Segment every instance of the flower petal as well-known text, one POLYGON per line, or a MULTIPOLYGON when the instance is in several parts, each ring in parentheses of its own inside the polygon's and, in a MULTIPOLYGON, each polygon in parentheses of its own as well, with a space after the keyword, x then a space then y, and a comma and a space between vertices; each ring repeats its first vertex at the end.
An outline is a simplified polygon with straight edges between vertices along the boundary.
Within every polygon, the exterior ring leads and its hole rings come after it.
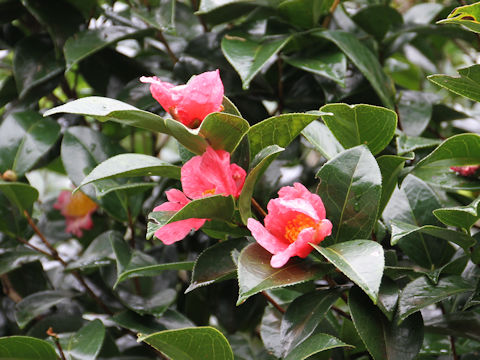
POLYGON ((247 224, 247 228, 251 231, 252 235, 259 244, 268 251, 273 254, 283 251, 288 247, 288 244, 279 239, 271 234, 262 224, 253 218, 249 218, 247 224))
POLYGON ((182 166, 181 171, 181 179, 182 187, 184 192, 189 198, 196 199, 204 197, 204 192, 213 189, 216 187, 209 177, 205 176, 203 172, 202 163, 202 156, 195 156, 188 161, 182 166))
POLYGON ((314 228, 306 228, 301 231, 298 236, 297 240, 289 245, 284 251, 278 253, 273 256, 270 263, 272 267, 277 268, 281 267, 286 264, 291 257, 295 256, 299 256, 304 258, 314 249, 309 243, 313 242, 316 236, 316 232, 314 228))
POLYGON ((82 229, 88 230, 92 228, 93 226, 93 221, 92 221, 90 213, 82 217, 66 217, 66 229, 65 231, 74 235, 78 237, 82 237, 83 235, 82 229))
POLYGON ((183 239, 189 234, 192 229, 197 230, 202 227, 207 219, 192 218, 192 219, 181 220, 163 226, 155 232, 154 236, 162 241, 165 245, 169 245, 173 243, 183 239))
POLYGON ((315 210, 319 219, 324 219, 326 216, 324 205, 320 197, 316 194, 310 192, 303 184, 299 183, 294 183, 294 187, 285 186, 280 189, 278 193, 280 198, 287 200, 297 199, 300 198, 305 200, 309 202, 315 210))
POLYGON ((169 112, 171 108, 174 108, 179 100, 178 97, 178 92, 172 92, 172 90, 175 86, 167 82, 163 82, 156 77, 141 77, 140 81, 144 83, 150 83, 150 91, 152 95, 160 104, 166 112, 169 112))

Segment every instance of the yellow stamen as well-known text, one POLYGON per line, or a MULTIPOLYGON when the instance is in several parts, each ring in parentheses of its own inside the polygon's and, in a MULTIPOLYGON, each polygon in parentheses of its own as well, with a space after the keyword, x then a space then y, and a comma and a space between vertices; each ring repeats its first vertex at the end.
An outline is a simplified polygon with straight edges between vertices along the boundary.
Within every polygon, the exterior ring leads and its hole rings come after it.
POLYGON ((97 204, 91 200, 91 199, 81 192, 77 191, 76 193, 72 195, 70 201, 66 207, 66 215, 74 217, 82 217, 86 215, 92 211, 97 208, 97 204))
POLYGON ((215 194, 215 190, 217 189, 213 188, 211 189, 209 189, 202 192, 202 196, 208 196, 213 195, 215 194))
POLYGON ((299 214, 294 218, 288 221, 285 227, 285 232, 284 237, 291 243, 296 241, 300 232, 306 228, 315 227, 316 222, 310 217, 304 214, 299 214))

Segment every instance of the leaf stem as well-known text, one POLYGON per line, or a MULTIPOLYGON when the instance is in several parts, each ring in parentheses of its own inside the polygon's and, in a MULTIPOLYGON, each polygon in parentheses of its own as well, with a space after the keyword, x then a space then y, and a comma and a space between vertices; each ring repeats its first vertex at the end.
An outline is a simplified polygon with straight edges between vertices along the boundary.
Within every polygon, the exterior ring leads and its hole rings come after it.
POLYGON ((267 214, 256 200, 252 197, 251 199, 251 203, 257 212, 264 218, 268 215, 267 214))
POLYGON ((53 331, 52 327, 49 327, 47 331, 46 332, 53 340, 59 352, 61 359, 62 360, 66 360, 62 347, 58 339, 58 335, 54 332, 53 331))
POLYGON ((179 59, 176 56, 171 49, 167 41, 162 32, 160 30, 156 32, 156 38, 164 45, 167 52, 169 56, 174 64, 178 62, 179 59))
POLYGON ((325 18, 322 25, 323 28, 328 28, 329 25, 333 16, 333 14, 337 7, 340 3, 340 0, 334 0, 333 4, 332 5, 329 10, 329 13, 325 18))
POLYGON ((285 309, 282 308, 266 291, 262 291, 261 294, 265 297, 267 301, 275 307, 279 312, 283 314, 285 313, 285 309))
POLYGON ((338 313, 340 315, 350 320, 351 320, 351 316, 350 315, 339 308, 335 306, 331 306, 331 309, 338 313))

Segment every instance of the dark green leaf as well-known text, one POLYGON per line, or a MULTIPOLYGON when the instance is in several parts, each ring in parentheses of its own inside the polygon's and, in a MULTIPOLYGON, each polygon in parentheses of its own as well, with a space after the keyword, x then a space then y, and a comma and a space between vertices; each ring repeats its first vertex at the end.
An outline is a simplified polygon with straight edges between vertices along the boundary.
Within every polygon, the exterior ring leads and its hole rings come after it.
POLYGON ((452 226, 461 228, 470 231, 471 227, 480 219, 480 196, 467 206, 462 206, 443 208, 434 210, 433 213, 441 222, 448 226, 452 226))
POLYGON ((339 270, 360 287, 372 300, 376 304, 378 299, 378 295, 381 281, 383 274, 385 261, 383 249, 381 245, 371 240, 353 240, 325 247, 315 245, 311 245, 339 270))
POLYGON ((175 330, 166 330, 153 334, 139 337, 139 341, 145 342, 172 359, 179 360, 233 360, 233 353, 229 343, 222 333, 212 327, 196 327, 194 328, 187 328, 175 330))
POLYGON ((44 255, 24 247, 14 248, 12 251, 7 251, 1 254, 0 255, 0 276, 22 266, 23 264, 35 261, 45 256, 44 255))
POLYGON ((208 248, 200 254, 196 261, 194 266, 190 285, 185 292, 191 291, 199 287, 207 285, 230 278, 236 273, 237 268, 231 257, 231 252, 235 250, 239 251, 249 243, 246 239, 231 239, 233 240, 223 241, 208 248))
POLYGON ((347 68, 347 62, 346 57, 343 53, 339 52, 337 53, 329 53, 310 58, 294 57, 285 58, 285 62, 293 66, 316 75, 322 76, 332 80, 345 87, 345 79, 347 68))
POLYGON ((327 210, 327 217, 333 224, 332 236, 335 243, 354 239, 370 237, 375 222, 381 196, 381 174, 375 159, 366 146, 363 145, 344 151, 326 163, 316 175, 320 180, 318 191, 327 210))
POLYGON ((282 339, 280 334, 280 330, 282 318, 282 314, 276 309, 271 306, 266 306, 261 322, 260 329, 260 335, 264 345, 267 350, 271 353, 277 358, 281 358, 283 355, 283 344, 282 339))
POLYGON ((277 37, 269 39, 255 40, 242 37, 226 35, 222 40, 221 45, 222 52, 226 58, 235 69, 242 80, 244 90, 248 89, 251 81, 262 69, 265 65, 269 64, 271 59, 288 43, 291 37, 277 37))
POLYGON ((16 306, 17 310, 15 314, 16 320, 20 328, 24 328, 29 322, 39 315, 41 315, 53 306, 67 299, 70 299, 73 295, 72 293, 63 291, 48 290, 37 292, 22 299, 16 306))
POLYGON ((388 5, 378 4, 374 5, 366 6, 356 13, 351 19, 360 26, 366 32, 374 36, 376 40, 381 41, 389 30, 402 24, 403 20, 402 15, 394 8, 388 5))
POLYGON ((310 113, 294 113, 290 114, 284 114, 268 118, 258 123, 251 127, 248 133, 248 137, 250 144, 251 158, 255 156, 263 149, 271 145, 276 145, 285 148, 297 137, 306 126, 319 117, 322 113, 308 114, 310 113))
POLYGON ((472 291, 475 289, 475 285, 467 281, 460 276, 452 275, 439 280, 437 284, 433 284, 424 277, 420 277, 409 283, 403 290, 400 295, 398 309, 399 321, 402 321, 414 313, 427 306, 441 301, 453 295, 460 294, 472 291))
POLYGON ((427 138, 419 137, 414 137, 408 136, 401 134, 396 139, 397 151, 398 155, 404 155, 410 152, 413 152, 417 150, 427 148, 434 147, 440 144, 442 140, 436 139, 427 138))
POLYGON ((385 207, 389 201, 392 194, 397 185, 400 173, 404 167, 405 161, 409 158, 405 157, 392 155, 384 155, 377 158, 377 162, 382 176, 382 190, 378 214, 379 218, 381 216, 385 207))
POLYGON ((0 171, 4 171, 10 169, 16 172, 18 176, 22 176, 26 172, 32 168, 38 161, 56 142, 60 134, 60 126, 55 122, 48 118, 44 118, 36 112, 30 111, 24 111, 9 114, 0 125, 0 132, 2 135, 0 138, 0 171))
POLYGON ((337 288, 332 290, 320 290, 313 293, 308 293, 295 299, 289 306, 282 320, 280 337, 282 340, 282 346, 285 353, 291 357, 295 352, 296 347, 311 336, 325 316, 327 312, 341 294, 337 288))
POLYGON ((29 185, 24 183, 16 182, 7 182, 0 179, 0 191, 6 196, 10 203, 19 209, 22 215, 24 211, 31 213, 33 205, 38 198, 39 193, 36 189, 29 185))
POLYGON ((317 353, 328 350, 333 348, 342 347, 352 347, 351 345, 347 344, 333 336, 327 334, 317 333, 308 338, 294 348, 290 353, 284 360, 304 360, 317 353))
POLYGON ((71 338, 66 349, 72 360, 95 360, 101 349, 105 338, 105 329, 102 322, 97 319, 84 326, 75 334, 71 338))
POLYGON ((46 341, 31 337, 23 336, 9 336, 0 338, 0 358, 7 360, 59 360, 52 345, 46 341))
POLYGON ((313 265, 304 260, 297 261, 297 259, 292 259, 283 268, 272 268, 270 265, 271 254, 256 243, 252 243, 243 249, 238 260, 238 270, 239 296, 237 304, 240 304, 251 296, 265 290, 270 289, 288 286, 319 278, 328 272, 330 267, 324 264, 313 265))
POLYGON ((477 74, 480 69, 480 65, 474 65, 470 67, 458 70, 460 76, 456 77, 445 75, 438 74, 427 76, 428 80, 441 87, 445 88, 454 93, 462 96, 466 97, 475 101, 480 101, 480 84, 478 80, 477 74), (475 76, 470 75, 475 73, 475 76))
POLYGON ((475 340, 480 342, 480 314, 474 311, 470 311, 466 312, 462 312, 446 314, 429 319, 425 324, 427 331, 437 333, 449 335, 457 337, 463 337, 475 340))
POLYGON ((176 8, 174 0, 160 2, 160 4, 155 11, 151 11, 147 8, 132 8, 133 14, 141 18, 145 22, 149 25, 157 29, 157 30, 169 32, 174 30, 175 26, 175 8, 176 8))
POLYGON ((322 31, 314 33, 317 36, 322 37, 335 43, 355 65, 360 70, 370 83, 385 106, 391 109, 394 109, 394 88, 391 81, 384 72, 376 56, 372 53, 370 49, 361 43, 354 34, 341 31, 322 31))
POLYGON ((427 167, 416 168, 413 172, 415 176, 432 186, 440 187, 448 191, 457 190, 469 190, 476 191, 480 190, 480 180, 473 177, 466 177, 456 174, 454 171, 443 166, 434 167, 426 166, 427 167))
POLYGON ((390 322, 393 320, 394 314, 396 309, 399 296, 399 289, 396 283, 388 278, 389 277, 383 276, 379 292, 377 305, 378 307, 388 319, 390 322))
POLYGON ((397 116, 394 111, 384 108, 371 105, 358 104, 353 106, 345 104, 328 104, 319 109, 331 115, 322 115, 322 119, 329 128, 340 143, 346 148, 351 148, 355 146, 366 144, 374 156, 385 148, 393 137, 397 124, 397 116))
POLYGON ((280 13, 280 15, 292 24, 301 28, 309 29, 317 26, 320 17, 326 13, 331 5, 330 1, 318 0, 283 0, 277 8, 280 13))
POLYGON ((428 93, 417 91, 402 91, 398 105, 399 116, 402 130, 407 136, 418 136, 425 130, 429 123, 433 112, 433 105, 432 103, 434 99, 430 93, 428 93))
POLYGON ((329 160, 344 150, 343 146, 339 143, 330 130, 326 125, 319 121, 313 121, 302 130, 302 134, 314 147, 318 151, 328 160, 329 160))
POLYGON ((247 176, 240 195, 238 205, 241 217, 244 224, 247 223, 248 218, 252 217, 251 208, 251 202, 256 182, 257 182, 272 162, 284 149, 275 145, 270 145, 259 152, 255 157, 252 163, 252 168, 247 176))
POLYGON ((376 360, 413 360, 418 353, 422 345, 423 339, 423 321, 420 313, 414 315, 410 317, 399 326, 396 321, 389 322, 379 309, 375 307, 363 293, 357 288, 350 289, 349 300, 349 305, 352 318, 358 333, 372 356, 376 360))
POLYGON ((155 157, 141 154, 120 154, 104 161, 95 167, 83 180, 79 187, 81 187, 89 183, 105 179, 119 177, 152 176, 160 176, 177 179, 180 179, 180 167, 172 165, 155 157))

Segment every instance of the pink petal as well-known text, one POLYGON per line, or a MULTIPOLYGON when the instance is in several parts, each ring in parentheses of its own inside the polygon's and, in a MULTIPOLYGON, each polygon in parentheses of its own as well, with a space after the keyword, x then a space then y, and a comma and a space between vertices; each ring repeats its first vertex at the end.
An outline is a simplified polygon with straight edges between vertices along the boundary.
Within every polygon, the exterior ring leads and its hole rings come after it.
POLYGON ((238 197, 240 194, 244 184, 246 176, 246 171, 242 168, 236 164, 231 164, 230 166, 230 170, 232 174, 232 177, 235 183, 236 189, 236 190, 235 194, 231 194, 235 197, 238 197))
POLYGON ((284 250, 288 247, 288 243, 286 243, 274 236, 259 222, 253 218, 249 218, 247 224, 247 228, 251 231, 252 235, 259 244, 268 251, 273 254, 275 254, 284 250))
POLYGON ((295 256, 299 256, 305 258, 314 248, 308 243, 312 243, 315 237, 316 233, 315 228, 306 228, 300 232, 296 241, 292 243, 283 251, 278 253, 273 256, 270 263, 272 267, 277 268, 281 267, 286 264, 291 257, 295 256))
POLYGON ((153 209, 153 211, 177 211, 181 209, 191 201, 184 195, 184 193, 177 189, 172 189, 167 191, 166 192, 166 196, 169 201, 165 202, 158 206, 153 209))
POLYGON ((92 221, 90 213, 82 217, 66 217, 66 232, 74 235, 78 237, 82 237, 83 235, 82 229, 88 230, 92 228, 93 226, 93 221, 92 221))
POLYGON ((58 199, 57 200, 53 205, 54 208, 58 210, 61 210, 63 216, 64 215, 65 216, 64 212, 64 208, 67 206, 70 201, 72 194, 72 192, 68 190, 62 190, 59 195, 58 199))
POLYGON ((173 243, 183 239, 189 234, 192 229, 197 230, 205 223, 206 219, 201 219, 193 218, 191 219, 181 220, 163 226, 155 232, 154 236, 162 241, 166 245, 174 244, 173 243))
POLYGON ((204 192, 216 188, 216 186, 212 183, 211 179, 206 176, 204 176, 202 166, 202 156, 195 156, 184 164, 181 169, 181 179, 182 187, 184 192, 189 198, 196 199, 204 197, 204 192))
POLYGON ((158 101, 165 111, 170 112, 170 109, 175 107, 178 101, 178 94, 172 90, 175 86, 167 82, 163 82, 156 77, 141 77, 140 81, 144 83, 150 83, 150 91, 153 97, 158 101))
POLYGON ((300 198, 305 200, 309 202, 313 207, 317 213, 318 219, 324 219, 326 216, 324 205, 320 197, 316 194, 310 192, 303 184, 299 183, 294 183, 294 187, 285 186, 280 189, 278 193, 280 198, 287 200, 291 200, 296 198, 300 198))

